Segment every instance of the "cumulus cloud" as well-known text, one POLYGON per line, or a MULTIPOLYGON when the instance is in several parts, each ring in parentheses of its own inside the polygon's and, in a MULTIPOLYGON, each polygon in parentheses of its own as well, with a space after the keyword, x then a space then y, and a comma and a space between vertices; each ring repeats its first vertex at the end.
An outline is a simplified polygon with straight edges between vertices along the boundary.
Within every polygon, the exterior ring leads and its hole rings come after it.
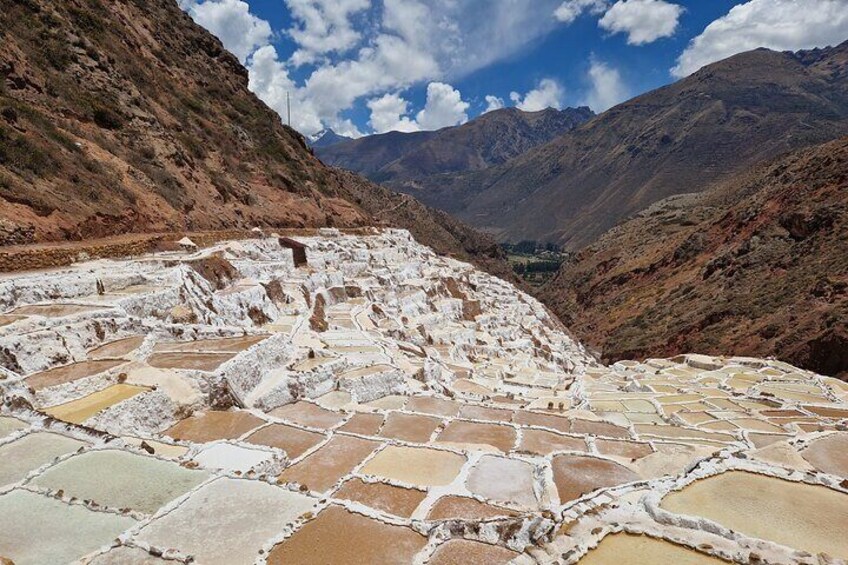
POLYGON ((487 106, 483 113, 486 113, 497 110, 505 108, 505 103, 503 99, 499 97, 492 95, 486 95, 485 99, 487 106))
POLYGON ((419 131, 420 127, 406 115, 408 113, 409 103, 398 94, 391 93, 386 94, 381 97, 372 99, 367 102, 367 106, 371 112, 370 117, 369 124, 376 133, 384 133, 390 131, 410 132, 419 131))
POLYGON ((471 106, 462 100, 460 91, 448 84, 436 82, 428 84, 426 105, 417 115, 416 119, 420 127, 425 130, 433 130, 465 123, 469 120, 466 111, 471 106))
POLYGON ((370 7, 370 0, 286 0, 286 4, 295 23, 289 31, 290 35, 300 48, 291 56, 292 64, 300 65, 314 62, 319 56, 329 53, 343 53, 355 47, 361 41, 361 34, 355 30, 351 18, 356 14, 366 10, 370 7))
POLYGON ((241 0, 208 0, 202 3, 198 3, 191 0, 182 0, 179 5, 189 13, 196 22, 217 36, 228 50, 244 63, 253 51, 269 42, 272 35, 271 27, 267 22, 251 14, 247 3, 241 0))
POLYGON ((777 50, 799 50, 838 44, 848 38, 848 0, 752 0, 734 7, 724 16, 712 22, 700 35, 693 39, 677 60, 677 65, 670 71, 677 77, 688 76, 707 64, 726 58, 735 54, 760 47, 765 47, 777 50))
POLYGON ((603 62, 593 58, 591 61, 588 73, 590 88, 583 102, 598 114, 630 98, 631 94, 629 89, 623 81, 618 70, 603 62))
POLYGON ((566 24, 571 24, 579 17, 585 13, 596 15, 602 14, 606 9, 608 5, 608 0, 565 0, 554 12, 555 19, 566 24))
POLYGON ((449 84, 434 82, 428 85, 425 107, 420 111, 413 120, 409 115, 409 102, 396 93, 390 93, 368 101, 367 106, 371 112, 369 123, 376 133, 384 133, 390 131, 410 132, 424 130, 433 130, 462 124, 468 121, 468 116, 466 112, 470 106, 467 102, 463 101, 460 92, 449 84))
POLYGON ((599 22, 600 27, 614 34, 625 32, 628 36, 627 42, 631 45, 642 45, 650 43, 662 38, 672 36, 678 27, 679 19, 684 10, 681 6, 661 0, 618 0, 604 15, 599 22))
POLYGON ((542 110, 551 107, 557 109, 562 108, 562 102, 565 93, 563 87, 556 81, 549 78, 541 80, 536 88, 522 96, 517 92, 511 92, 510 98, 517 108, 527 112, 533 112, 542 110))

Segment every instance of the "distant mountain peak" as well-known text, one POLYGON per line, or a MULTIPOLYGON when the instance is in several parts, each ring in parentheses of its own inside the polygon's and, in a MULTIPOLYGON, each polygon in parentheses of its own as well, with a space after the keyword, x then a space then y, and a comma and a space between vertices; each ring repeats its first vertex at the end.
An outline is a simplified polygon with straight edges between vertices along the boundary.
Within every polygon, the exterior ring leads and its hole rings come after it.
POLYGON ((340 135, 330 128, 326 128, 309 137, 309 144, 313 147, 328 147, 342 142, 354 140, 351 137, 340 135))

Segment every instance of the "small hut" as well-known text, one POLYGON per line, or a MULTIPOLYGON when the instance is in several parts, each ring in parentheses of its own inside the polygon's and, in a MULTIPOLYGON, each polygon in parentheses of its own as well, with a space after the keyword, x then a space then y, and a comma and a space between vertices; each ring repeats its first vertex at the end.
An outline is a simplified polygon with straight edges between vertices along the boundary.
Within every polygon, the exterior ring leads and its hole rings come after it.
POLYGON ((308 264, 306 252, 307 246, 302 243, 287 237, 281 237, 278 241, 283 248, 292 249, 293 257, 295 267, 298 268, 302 266, 306 266, 308 264))

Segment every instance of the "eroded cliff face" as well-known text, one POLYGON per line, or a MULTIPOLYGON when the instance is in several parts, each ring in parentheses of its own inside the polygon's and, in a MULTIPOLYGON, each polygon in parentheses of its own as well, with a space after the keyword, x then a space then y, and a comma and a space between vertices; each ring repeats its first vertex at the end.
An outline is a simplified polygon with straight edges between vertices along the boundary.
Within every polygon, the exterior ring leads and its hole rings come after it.
POLYGON ((182 249, 117 260, 87 261, 47 272, 7 274, 0 281, 0 496, 0 557, 19 563, 361 563, 508 563, 528 564, 689 563, 838 564, 848 555, 844 526, 848 517, 848 384, 773 360, 693 354, 603 366, 534 298, 466 263, 438 255, 401 230, 370 230, 353 233, 326 229, 290 240, 268 235, 202 246, 184 239, 182 249), (296 261, 291 247, 305 246, 306 262, 296 261))
POLYGON ((606 360, 681 353, 692 350, 763 356, 774 355, 811 370, 845 377, 848 369, 848 139, 842 139, 790 155, 720 185, 705 194, 684 196, 663 201, 610 231, 596 243, 577 255, 542 292, 542 297, 581 339, 600 350, 606 360))
POLYGON ((300 134, 282 125, 278 116, 247 90, 247 72, 219 41, 185 15, 173 0, 66 0, 60 1, 30 0, 8 4, 0 15, 0 244, 91 238, 131 232, 161 232, 234 229, 258 226, 296 227, 394 225, 404 227, 441 252, 477 259, 506 274, 509 270, 497 265, 500 255, 492 241, 449 217, 353 175, 326 167, 311 154, 300 134))

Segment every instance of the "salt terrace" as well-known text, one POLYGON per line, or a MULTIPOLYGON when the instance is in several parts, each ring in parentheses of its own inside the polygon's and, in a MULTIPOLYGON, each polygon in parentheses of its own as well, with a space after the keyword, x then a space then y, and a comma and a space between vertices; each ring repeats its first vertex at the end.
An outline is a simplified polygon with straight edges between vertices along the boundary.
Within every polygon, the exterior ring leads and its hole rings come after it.
POLYGON ((0 421, 0 555, 19 565, 81 561, 85 563, 462 563, 700 564, 741 563, 804 564, 844 563, 848 556, 848 385, 776 361, 694 355, 602 366, 537 302, 511 285, 417 244, 406 232, 387 230, 360 236, 325 230, 299 241, 307 246, 307 265, 295 267, 291 250, 274 235, 123 260, 88 261, 58 270, 0 278, 0 386, 4 399, 0 421))

